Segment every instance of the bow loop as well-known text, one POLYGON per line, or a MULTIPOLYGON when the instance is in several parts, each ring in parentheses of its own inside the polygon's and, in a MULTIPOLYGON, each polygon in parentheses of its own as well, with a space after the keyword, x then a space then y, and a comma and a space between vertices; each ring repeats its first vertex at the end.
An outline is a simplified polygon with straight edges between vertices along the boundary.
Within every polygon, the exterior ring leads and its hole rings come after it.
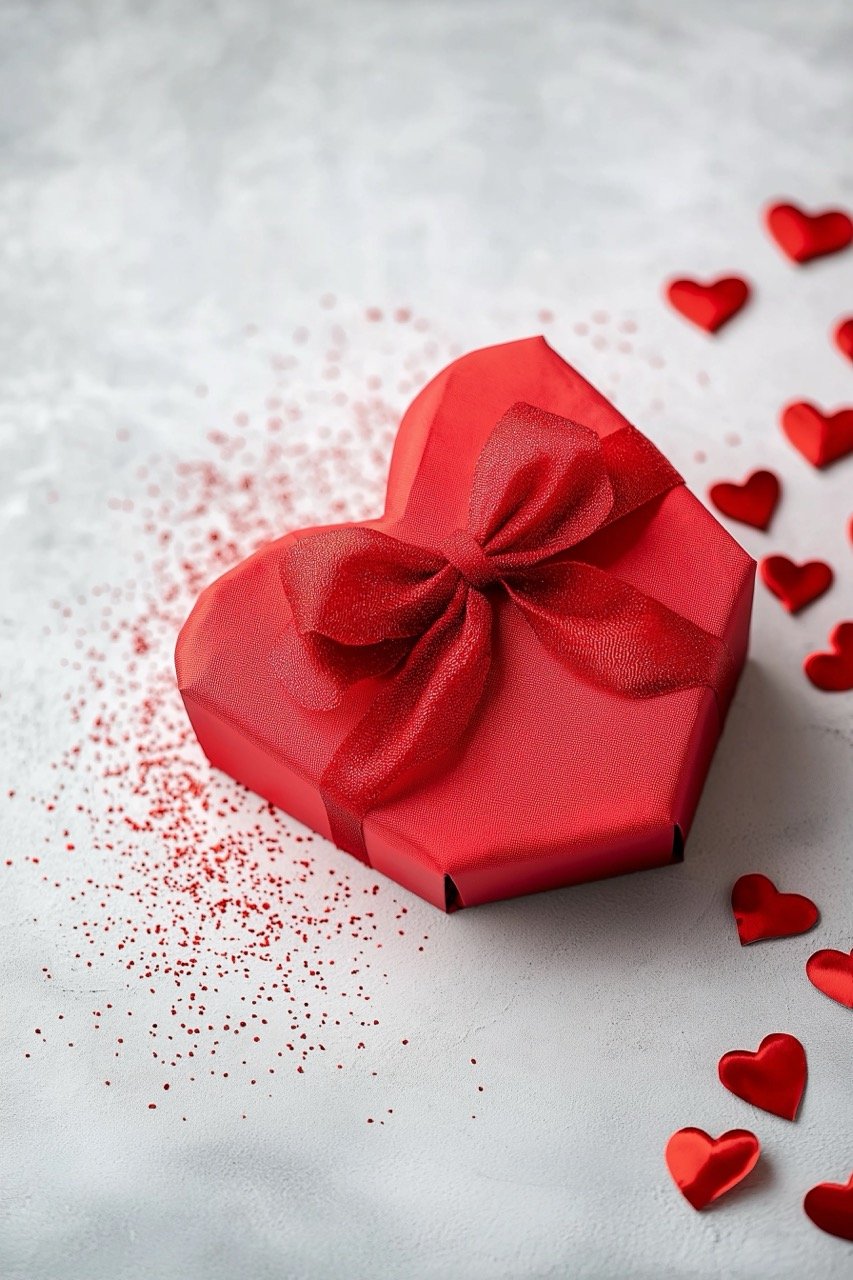
POLYGON ((349 526, 330 529, 291 542, 283 553, 279 568, 283 589, 291 607, 292 624, 285 632, 273 657, 276 671, 294 698, 308 708, 327 711, 338 704, 351 683, 387 674, 398 664, 434 620, 446 610, 456 586, 456 577, 443 557, 366 527, 349 526))
POLYGON ((570 548, 592 534, 605 522, 613 504, 613 494, 599 437, 591 429, 519 401, 499 420, 480 453, 472 482, 469 527, 491 557, 505 557, 505 564, 520 568, 570 548))
POLYGON ((363 526, 339 526, 296 539, 286 547, 280 562, 281 582, 291 608, 295 628, 300 635, 315 633, 351 646, 369 645, 380 641, 420 635, 439 610, 446 607, 456 583, 441 571, 447 566, 440 555, 363 526))

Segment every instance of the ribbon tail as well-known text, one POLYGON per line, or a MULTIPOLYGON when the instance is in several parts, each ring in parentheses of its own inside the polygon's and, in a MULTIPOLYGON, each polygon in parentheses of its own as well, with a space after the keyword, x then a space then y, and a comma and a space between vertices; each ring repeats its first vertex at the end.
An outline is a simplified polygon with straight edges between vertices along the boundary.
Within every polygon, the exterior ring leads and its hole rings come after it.
POLYGON ((737 674, 735 661, 723 641, 628 583, 599 568, 578 561, 556 561, 540 567, 515 582, 507 582, 507 589, 543 645, 577 674, 593 684, 630 697, 653 697, 690 687, 703 686, 714 692, 722 720, 737 674))
POLYGON ((415 644, 404 664, 381 690, 365 714, 339 746, 321 777, 321 791, 330 823, 332 839, 339 846, 367 863, 362 819, 410 769, 427 764, 455 744, 469 724, 482 696, 491 661, 492 609, 484 595, 461 582, 447 610, 415 644))

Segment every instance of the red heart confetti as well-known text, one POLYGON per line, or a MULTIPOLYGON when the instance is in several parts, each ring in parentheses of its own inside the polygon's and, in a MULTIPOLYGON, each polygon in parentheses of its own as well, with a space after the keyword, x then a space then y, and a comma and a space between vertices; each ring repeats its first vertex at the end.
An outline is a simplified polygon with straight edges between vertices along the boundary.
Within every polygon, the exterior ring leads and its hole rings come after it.
POLYGON ((744 306, 750 295, 749 283, 739 277, 722 277, 708 284, 689 279, 677 279, 667 286, 666 295, 673 308, 699 327, 711 333, 716 332, 744 306))
POLYGON ((853 316, 840 320, 833 331, 834 342, 843 355, 853 362, 853 316))
POLYGON ((775 474, 767 470, 756 470, 741 484, 730 482, 720 482, 711 486, 708 492, 711 501, 722 514, 762 530, 768 528, 781 494, 781 485, 775 474))
POLYGON ((771 206, 766 213, 766 223, 772 237, 789 258, 798 263, 804 263, 814 258, 842 250, 853 241, 853 222, 846 213, 834 209, 816 214, 810 214, 790 203, 781 203, 771 206))
POLYGON ((803 1206, 806 1214, 817 1227, 826 1232, 842 1239, 853 1241, 853 1173, 846 1184, 822 1183, 810 1189, 804 1199, 803 1206))
POLYGON ((823 468, 840 459, 853 450, 853 408, 844 408, 832 414, 825 414, 816 406, 808 402, 796 402, 789 405, 782 411, 781 426, 788 439, 801 454, 817 468, 823 468))
POLYGON ((722 1055, 718 1065, 718 1072, 721 1083, 733 1094, 762 1109, 787 1119, 794 1120, 805 1088, 807 1069, 805 1049, 796 1037, 785 1033, 773 1033, 763 1039, 757 1051, 735 1050, 722 1055))
MULTIPOLYGON (((788 1033, 766 1035, 756 1051, 734 1050, 723 1054, 718 1063, 719 1080, 729 1091, 753 1105, 793 1122, 796 1118, 807 1080, 807 1057, 802 1042, 788 1033)), ((760 1142, 749 1130, 732 1130, 715 1139, 699 1128, 684 1128, 671 1135, 665 1150, 666 1165, 680 1191, 695 1209, 702 1209, 744 1179, 759 1160, 760 1142)), ((752 874, 738 878, 731 899, 741 945, 804 933, 815 926, 820 916, 816 905, 804 895, 781 893, 767 876, 752 874)), ((843 249, 853 241, 853 220, 837 209, 813 215, 790 204, 776 204, 766 211, 767 226, 776 243, 798 264, 843 249)), ((781 414, 781 427, 791 443, 815 468, 823 468, 853 452, 853 407, 828 414, 807 401, 788 404, 781 414)), ((722 277, 706 284, 686 278, 670 281, 665 292, 670 305, 698 327, 714 334, 744 306, 750 297, 749 283, 738 277, 722 277)), ((782 493, 775 473, 759 469, 740 484, 720 481, 709 488, 709 499, 722 514, 762 530, 768 529, 782 493)), ((759 572, 766 586, 793 615, 823 595, 833 584, 833 569, 822 560, 799 564, 780 554, 762 559, 759 572)), ((839 624, 830 635, 831 652, 812 653, 804 662, 805 674, 819 688, 833 691, 853 688, 853 621, 839 624)), ((823 1183, 810 1189, 804 1200, 804 1211, 820 1229, 853 1242, 853 1174, 846 1185, 823 1183)), ((853 954, 824 949, 811 956, 805 968, 812 983, 832 999, 853 1010, 853 954)), ((853 318, 839 319, 832 335, 841 354, 853 363, 853 318)))
POLYGON ((781 600, 785 608, 793 614, 798 612, 824 594, 832 584, 834 575, 830 566, 822 561, 812 561, 799 565, 782 555, 772 555, 761 560, 759 567, 761 579, 770 591, 781 600))
POLYGON ((830 634, 829 641, 832 647, 832 652, 815 652, 808 655, 803 665, 806 676, 814 686, 826 692, 845 692, 853 689, 853 621, 846 621, 838 624, 830 634))
POLYGON ((853 1009, 853 951, 849 954, 831 949, 816 951, 806 962, 806 972, 809 979, 815 987, 830 998, 848 1008, 853 1009))
POLYGON ((684 1128, 674 1133, 668 1141, 665 1152, 666 1164, 673 1179, 681 1192, 695 1209, 701 1209, 734 1187, 754 1168, 760 1153, 760 1144, 755 1135, 748 1131, 738 1129, 729 1131, 715 1139, 699 1128, 684 1128))
POLYGON ((761 874, 754 873, 741 876, 732 889, 731 903, 741 945, 747 945, 758 941, 793 936, 809 931, 819 921, 819 912, 815 904, 805 895, 780 892, 769 878, 761 874))

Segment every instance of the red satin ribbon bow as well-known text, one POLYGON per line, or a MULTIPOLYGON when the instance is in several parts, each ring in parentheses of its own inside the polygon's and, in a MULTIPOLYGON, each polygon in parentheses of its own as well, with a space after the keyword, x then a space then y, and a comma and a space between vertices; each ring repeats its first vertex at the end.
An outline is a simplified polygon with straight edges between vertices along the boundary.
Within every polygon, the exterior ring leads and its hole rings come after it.
POLYGON ((731 658, 725 645, 717 638, 605 570, 568 555, 594 533, 682 483, 681 478, 641 434, 629 426, 601 440, 591 429, 520 402, 500 419, 482 449, 474 471, 467 526, 437 540, 434 548, 415 545, 363 525, 342 526, 296 538, 283 553, 280 573, 293 618, 277 655, 277 667, 294 699, 310 709, 333 709, 355 682, 382 677, 365 712, 339 744, 320 783, 336 844, 367 861, 362 825, 364 817, 415 766, 423 766, 456 743, 471 722, 484 691, 490 666, 495 591, 504 591, 523 614, 541 643, 578 676, 603 688, 633 697, 654 696, 700 684, 718 691, 731 676, 731 658))

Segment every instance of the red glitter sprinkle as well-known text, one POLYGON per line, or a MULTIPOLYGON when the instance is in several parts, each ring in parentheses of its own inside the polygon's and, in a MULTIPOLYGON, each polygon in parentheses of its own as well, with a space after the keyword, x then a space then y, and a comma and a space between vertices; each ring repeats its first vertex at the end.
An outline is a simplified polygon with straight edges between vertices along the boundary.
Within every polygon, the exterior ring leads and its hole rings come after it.
MULTIPOLYGON (((298 526, 374 516, 381 510, 390 449, 404 403, 382 399, 376 361, 342 400, 329 384, 329 369, 348 366, 353 339, 328 313, 317 326, 294 329, 291 348, 268 356, 255 347, 257 402, 217 410, 198 457, 154 455, 127 465, 126 489, 105 496, 100 537, 123 554, 127 570, 113 582, 95 579, 74 595, 54 599, 44 637, 70 678, 65 697, 68 723, 57 722, 57 740, 65 745, 51 766, 55 782, 48 793, 31 799, 44 813, 43 847, 6 862, 8 875, 30 878, 26 896, 50 916, 51 969, 65 984, 114 990, 117 972, 125 977, 125 995, 114 1005, 65 1010, 84 1035, 103 1037, 103 1065, 112 1064, 108 1085, 126 1056, 147 1047, 153 1065, 169 1074, 162 1090, 196 1082, 199 1058, 213 1062, 226 1040, 247 1045, 241 1069, 216 1074, 238 1088, 270 1074, 287 1058, 300 1075, 335 1052, 329 1068, 345 1069, 348 1049, 367 1050, 382 1020, 375 1002, 387 983, 386 965, 395 953, 416 962, 424 949, 399 926, 408 909, 395 890, 209 766, 196 742, 176 689, 172 656, 178 630, 202 587, 261 545, 298 526)), ((380 370, 394 375, 405 365, 423 381, 451 355, 400 307, 397 349, 380 370)), ((206 380, 188 379, 194 417, 208 412, 206 380)), ((79 1035, 49 1049, 67 1053, 79 1035)))

